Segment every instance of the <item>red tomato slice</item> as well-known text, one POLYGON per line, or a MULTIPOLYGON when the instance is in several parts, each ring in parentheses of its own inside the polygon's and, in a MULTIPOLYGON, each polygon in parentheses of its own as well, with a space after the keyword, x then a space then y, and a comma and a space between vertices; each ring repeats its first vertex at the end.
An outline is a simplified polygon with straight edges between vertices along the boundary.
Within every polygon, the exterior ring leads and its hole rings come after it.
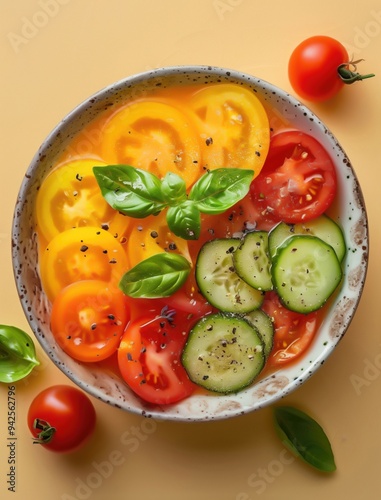
POLYGON ((329 155, 321 144, 312 136, 296 130, 281 132, 273 136, 270 145, 270 150, 264 166, 260 174, 253 182, 251 186, 251 194, 254 202, 259 208, 261 214, 266 215, 275 222, 282 220, 287 223, 295 223, 307 221, 320 215, 326 211, 335 197, 337 185, 335 167, 329 155))
POLYGON ((195 279, 194 272, 191 272, 185 284, 171 296, 166 298, 166 304, 172 309, 178 310, 188 314, 190 318, 197 317, 197 318, 213 312, 214 308, 208 303, 199 290, 195 279))
POLYGON ((275 292, 267 292, 262 308, 273 320, 275 331, 273 348, 268 360, 268 366, 276 367, 280 365, 284 365, 293 361, 302 355, 309 347, 314 337, 318 327, 318 313, 314 312, 306 315, 288 310, 281 304, 277 295, 275 292))
POLYGON ((187 320, 187 314, 176 312, 175 316, 169 321, 161 316, 160 307, 149 311, 143 316, 133 321, 128 325, 119 347, 118 354, 118 362, 120 371, 124 380, 135 393, 147 402, 157 404, 171 404, 188 397, 193 391, 195 387, 188 377, 180 361, 181 352, 186 340, 189 327, 187 320))
POLYGON ((73 358, 83 362, 91 362, 100 361, 112 355, 117 349, 122 335, 129 318, 129 312, 125 295, 117 287, 99 280, 86 280, 74 283, 64 288, 58 295, 53 304, 51 316, 51 329, 58 343, 65 352, 73 358))

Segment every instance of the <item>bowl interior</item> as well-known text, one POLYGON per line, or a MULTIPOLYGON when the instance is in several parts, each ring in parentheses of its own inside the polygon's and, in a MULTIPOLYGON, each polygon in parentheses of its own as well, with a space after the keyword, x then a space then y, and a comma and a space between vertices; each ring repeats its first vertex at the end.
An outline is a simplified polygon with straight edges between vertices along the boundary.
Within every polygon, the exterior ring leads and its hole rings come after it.
POLYGON ((187 67, 183 66, 158 69, 122 80, 102 90, 81 104, 63 119, 44 142, 33 159, 21 186, 15 209, 12 233, 12 251, 15 280, 24 312, 37 339, 48 356, 71 380, 87 392, 103 401, 122 409, 160 419, 190 421, 220 419, 234 416, 258 409, 274 402, 299 386, 310 377, 331 353, 346 331, 359 303, 366 275, 368 256, 368 230, 366 210, 358 180, 349 160, 336 139, 315 114, 287 93, 260 79, 231 70, 212 67, 187 67), (345 273, 341 288, 331 305, 312 346, 304 357, 297 362, 269 375, 240 393, 226 396, 195 395, 177 404, 166 406, 156 406, 142 402, 114 373, 109 373, 93 364, 89 365, 78 363, 64 353, 55 341, 49 327, 50 305, 42 289, 39 274, 37 239, 32 222, 35 199, 41 183, 70 140, 86 125, 105 111, 119 104, 145 95, 157 89, 174 85, 200 84, 206 85, 217 82, 234 83, 252 89, 263 103, 271 107, 274 112, 271 125, 288 124, 316 137, 331 155, 337 170, 339 195, 334 208, 338 221, 344 229, 348 251, 345 263, 345 273))

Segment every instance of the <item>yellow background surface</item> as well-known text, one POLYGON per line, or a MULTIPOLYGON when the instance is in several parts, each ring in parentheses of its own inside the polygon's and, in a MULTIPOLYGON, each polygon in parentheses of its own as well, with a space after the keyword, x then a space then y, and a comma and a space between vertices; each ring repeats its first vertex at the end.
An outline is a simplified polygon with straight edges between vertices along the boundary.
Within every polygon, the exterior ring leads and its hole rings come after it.
POLYGON ((16 384, 16 493, 8 491, 7 385, 0 385, 0 499, 56 500, 91 499, 191 500, 316 499, 379 499, 381 483, 380 463, 381 445, 381 386, 380 269, 381 228, 380 219, 381 3, 374 0, 264 1, 242 0, 21 0, 10 2, 2 0, 0 6, 0 52, 1 56, 0 129, 1 150, 0 185, 0 323, 18 326, 31 333, 19 302, 13 276, 11 257, 11 227, 14 205, 21 181, 36 150, 55 125, 74 107, 95 92, 115 81, 135 73, 162 66, 182 64, 209 64, 248 72, 291 92, 287 74, 287 62, 292 49, 303 39, 314 34, 326 34, 339 39, 356 59, 364 58, 362 70, 377 73, 375 78, 346 89, 330 104, 308 104, 334 133, 351 160, 360 182, 367 205, 371 239, 371 253, 366 287, 356 315, 346 335, 324 366, 302 387, 287 397, 284 401, 306 410, 320 422, 331 440, 338 469, 333 475, 322 475, 288 455, 274 433, 271 408, 226 421, 192 424, 155 421, 149 428, 141 417, 119 411, 93 399, 98 415, 97 431, 88 446, 75 455, 58 455, 32 444, 26 424, 26 413, 30 403, 39 391, 55 383, 70 383, 37 346, 41 366, 26 379, 16 384))

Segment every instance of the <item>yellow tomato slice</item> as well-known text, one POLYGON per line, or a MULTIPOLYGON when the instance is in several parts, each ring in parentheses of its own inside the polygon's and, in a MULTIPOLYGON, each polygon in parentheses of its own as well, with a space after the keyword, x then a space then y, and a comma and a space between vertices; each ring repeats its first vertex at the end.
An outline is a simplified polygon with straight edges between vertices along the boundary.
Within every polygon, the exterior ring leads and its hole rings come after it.
POLYGON ((234 84, 217 84, 196 92, 190 102, 190 106, 197 116, 201 137, 201 151, 203 165, 209 169, 228 167, 250 169, 254 170, 255 176, 259 174, 267 155, 269 147, 270 134, 268 117, 263 105, 253 92, 234 84))
POLYGON ((199 162, 200 147, 195 128, 191 118, 167 101, 141 100, 125 106, 109 118, 103 129, 103 139, 102 157, 111 164, 124 164, 147 170, 161 178, 168 172, 176 173, 184 179, 188 187, 194 183, 201 173, 201 166, 199 162))
POLYGON ((128 219, 112 209, 104 199, 92 171, 93 166, 103 166, 107 163, 93 159, 87 158, 63 163, 52 171, 44 180, 41 186, 37 197, 35 210, 37 226, 43 238, 48 242, 61 232, 74 227, 98 226, 99 228, 110 229, 113 235, 121 235, 126 231, 128 224, 128 219))
POLYGON ((42 285, 50 301, 54 300, 60 290, 72 283, 83 280, 100 280, 110 283, 117 284, 122 276, 129 268, 127 256, 121 243, 107 231, 94 227, 81 227, 67 230, 59 234, 52 240, 41 254, 40 270, 42 285))
POLYGON ((191 262, 189 254, 187 241, 174 235, 169 229, 166 220, 166 216, 165 212, 161 212, 158 216, 150 216, 144 219, 140 219, 131 225, 128 240, 127 253, 130 265, 133 267, 143 260, 161 252, 180 253, 191 262))

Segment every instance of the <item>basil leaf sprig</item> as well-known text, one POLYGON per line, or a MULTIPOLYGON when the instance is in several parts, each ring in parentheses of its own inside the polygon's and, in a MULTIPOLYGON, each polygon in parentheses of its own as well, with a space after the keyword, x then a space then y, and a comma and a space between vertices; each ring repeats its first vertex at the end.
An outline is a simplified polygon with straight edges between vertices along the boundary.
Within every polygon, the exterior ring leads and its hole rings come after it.
POLYGON ((233 168, 221 168, 210 171, 202 176, 192 187, 188 198, 193 201, 201 213, 212 214, 219 214, 226 210, 243 198, 249 190, 252 179, 255 171, 233 168))
POLYGON ((39 362, 36 357, 36 353, 34 344, 31 338, 27 333, 20 329, 12 326, 4 325, 0 325, 0 382, 7 383, 15 382, 27 376, 39 362))
POLYGON ((166 206, 164 194, 162 192, 160 179, 148 172, 143 170, 128 166, 120 165, 110 165, 112 166, 94 167, 93 172, 101 190, 102 195, 111 207, 120 212, 135 218, 144 218, 152 214, 157 214, 166 206))
POLYGON ((275 426, 278 434, 283 443, 292 453, 320 471, 327 472, 332 472, 336 470, 336 466, 330 442, 322 427, 312 418, 300 410, 289 406, 274 407, 275 426))
POLYGON ((127 295, 133 298, 152 298, 167 297, 171 295, 184 284, 189 274, 191 266, 187 259, 181 255, 163 252, 154 255, 142 261, 124 274, 119 283, 119 288, 127 295))
POLYGON ((156 215, 167 207, 167 223, 170 230, 176 235, 184 239, 191 240, 199 239, 201 224, 201 213, 214 214, 219 214, 224 212, 244 197, 249 190, 254 173, 252 170, 248 170, 233 168, 222 168, 209 171, 202 176, 192 187, 187 195, 185 181, 175 173, 168 172, 162 180, 152 173, 126 165, 94 166, 93 171, 103 196, 112 208, 126 215, 136 218, 144 218, 150 215, 156 215))

